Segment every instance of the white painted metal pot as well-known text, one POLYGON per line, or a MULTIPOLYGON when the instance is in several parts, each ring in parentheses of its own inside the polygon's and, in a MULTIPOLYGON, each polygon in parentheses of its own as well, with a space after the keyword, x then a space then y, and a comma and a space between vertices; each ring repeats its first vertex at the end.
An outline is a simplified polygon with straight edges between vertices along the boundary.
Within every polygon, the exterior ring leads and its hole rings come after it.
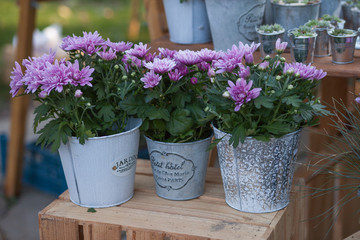
POLYGON ((221 50, 225 51, 234 45, 238 45, 239 41, 243 42, 244 44, 253 42, 257 38, 257 34, 255 28, 261 25, 263 19, 266 1, 267 0, 206 0, 206 6, 209 18, 212 36, 215 50, 221 50))
POLYGON ((223 138, 217 145, 220 166, 224 186, 226 203, 231 207, 239 211, 255 213, 264 213, 277 211, 287 206, 289 202, 290 193, 296 160, 300 130, 276 139, 272 139, 268 142, 264 142, 248 137, 243 144, 241 143, 235 148, 229 144, 230 134, 225 133, 214 127, 215 139, 223 138))
POLYGON ((171 200, 186 200, 196 198, 202 195, 204 191, 206 172, 208 164, 209 152, 207 150, 211 142, 211 137, 198 141, 186 143, 171 143, 154 141, 145 136, 147 144, 152 168, 156 187, 156 192, 159 197, 171 200))
POLYGON ((82 146, 77 138, 71 137, 66 145, 62 144, 59 149, 59 152, 69 191, 71 201, 78 205, 85 207, 103 208, 118 205, 127 201, 132 198, 133 194, 136 164, 139 142, 139 128, 142 122, 140 119, 129 119, 124 132, 108 136, 89 138, 82 146))
POLYGON ((202 43, 211 42, 211 35, 208 17, 205 4, 205 0, 187 0, 180 3, 180 0, 163 0, 167 22, 169 29, 170 41, 181 44, 197 44, 202 43))

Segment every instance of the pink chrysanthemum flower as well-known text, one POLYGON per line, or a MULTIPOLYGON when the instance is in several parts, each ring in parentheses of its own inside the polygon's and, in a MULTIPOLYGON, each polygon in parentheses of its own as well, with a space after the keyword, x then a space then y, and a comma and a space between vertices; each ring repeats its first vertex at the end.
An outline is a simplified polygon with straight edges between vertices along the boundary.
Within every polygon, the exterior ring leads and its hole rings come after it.
POLYGON ((359 105, 360 103, 360 97, 356 97, 355 100, 359 105))
POLYGON ((136 67, 140 68, 142 65, 142 61, 138 58, 134 56, 126 54, 122 59, 122 61, 125 65, 126 72, 127 70, 128 72, 131 67, 136 67))
POLYGON ((211 61, 216 60, 220 59, 223 53, 224 52, 213 51, 215 50, 210 50, 206 48, 202 49, 198 52, 199 57, 203 60, 201 61, 209 62, 213 62, 211 61))
POLYGON ((105 47, 103 47, 103 51, 99 51, 95 53, 102 58, 102 59, 106 61, 110 61, 116 58, 117 57, 116 52, 116 51, 111 48, 107 49, 109 50, 107 52, 105 47))
POLYGON ((126 51, 127 54, 141 59, 144 58, 150 49, 151 48, 147 48, 147 44, 143 44, 141 41, 139 44, 135 44, 133 48, 126 51))
POLYGON ((125 41, 117 42, 111 42, 109 38, 108 38, 106 42, 105 43, 106 45, 112 49, 117 52, 124 52, 130 49, 133 45, 133 43, 129 42, 123 42, 125 41))
POLYGON ((204 71, 208 71, 211 66, 209 63, 204 61, 205 62, 202 62, 198 64, 197 63, 197 67, 200 69, 198 70, 204 71))
POLYGON ((162 58, 168 58, 173 59, 176 52, 175 50, 171 50, 166 48, 158 48, 159 53, 159 57, 162 58))
POLYGON ((72 83, 72 80, 70 76, 71 75, 69 70, 67 66, 63 63, 59 63, 59 61, 55 59, 55 63, 53 65, 49 63, 46 64, 46 68, 44 70, 44 77, 43 79, 41 89, 49 95, 52 90, 54 90, 58 92, 62 92, 65 85, 72 83))
POLYGON ((178 69, 174 69, 174 70, 168 73, 168 77, 169 75, 170 80, 174 81, 178 81, 179 80, 183 77, 178 69))
POLYGON ((77 89, 74 94, 75 99, 76 98, 80 98, 83 94, 83 92, 79 89, 77 89))
POLYGON ((258 67, 260 70, 264 70, 268 68, 269 66, 269 62, 267 61, 265 61, 261 63, 258 65, 258 67))
POLYGON ((152 70, 151 70, 145 74, 140 80, 144 83, 144 88, 153 88, 158 85, 162 78, 161 76, 157 74, 152 70))
POLYGON ((69 62, 68 61, 67 69, 69 73, 69 78, 73 80, 72 81, 71 84, 75 86, 81 85, 79 86, 84 86, 86 85, 91 87, 92 86, 91 82, 93 78, 92 79, 91 75, 94 71, 94 69, 89 66, 87 66, 84 68, 80 70, 79 68, 79 64, 77 60, 74 60, 76 61, 72 64, 69 62))
POLYGON ((197 85, 198 79, 199 78, 194 77, 193 76, 190 80, 191 84, 195 85, 196 83, 197 85))
POLYGON ((94 33, 90 32, 89 33, 85 32, 83 32, 83 36, 80 37, 73 35, 73 37, 68 36, 63 39, 63 42, 61 46, 62 49, 67 51, 76 50, 81 50, 88 54, 92 55, 93 54, 97 51, 99 47, 105 45, 105 42, 96 30, 94 33))
POLYGON ((227 87, 227 91, 228 91, 231 97, 235 102, 235 107, 234 111, 236 112, 239 111, 242 105, 258 97, 259 96, 262 89, 260 88, 255 88, 251 90, 250 90, 252 86, 253 82, 249 81, 247 84, 245 79, 238 79, 235 85, 232 81, 228 80, 229 87, 227 87))
POLYGON ((188 65, 193 65, 197 64, 201 62, 201 58, 199 56, 197 52, 186 49, 187 50, 181 50, 176 53, 175 54, 174 56, 175 60, 185 65, 190 66, 188 65))
POLYGON ((10 77, 11 79, 10 85, 11 89, 10 92, 12 95, 12 97, 15 97, 23 85, 22 81, 23 75, 23 73, 20 64, 17 62, 15 62, 15 67, 14 67, 10 77))
POLYGON ((250 67, 248 66, 245 67, 241 62, 240 64, 238 64, 239 69, 238 76, 241 78, 247 79, 250 75, 251 71, 250 73, 250 67))
POLYGON ((327 73, 325 72, 321 69, 317 69, 313 66, 310 65, 312 64, 304 65, 306 64, 295 62, 297 63, 285 63, 283 71, 284 74, 292 74, 301 78, 301 79, 318 80, 319 80, 325 77, 327 73))
POLYGON ((159 73, 163 74, 167 72, 170 72, 176 65, 175 61, 174 61, 171 59, 165 58, 163 59, 155 58, 153 62, 149 62, 144 64, 145 67, 150 70, 154 70, 155 73, 159 73))
POLYGON ((288 43, 286 42, 281 42, 281 40, 282 39, 278 38, 275 45, 276 50, 278 54, 279 54, 283 53, 286 48, 288 43))
POLYGON ((244 46, 240 41, 239 46, 233 45, 231 49, 227 50, 227 52, 221 55, 223 56, 218 60, 214 60, 214 66, 217 70, 216 69, 216 73, 231 72, 240 64, 241 64, 245 53, 245 48, 244 46))

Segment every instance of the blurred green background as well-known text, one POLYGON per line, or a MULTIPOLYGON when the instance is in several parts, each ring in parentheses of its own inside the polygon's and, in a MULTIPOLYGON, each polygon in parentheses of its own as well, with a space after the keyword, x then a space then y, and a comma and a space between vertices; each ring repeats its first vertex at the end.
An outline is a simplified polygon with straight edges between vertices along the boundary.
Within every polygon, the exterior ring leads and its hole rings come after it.
MULTIPOLYGON (((56 23, 62 25, 62 36, 75 34, 81 36, 83 31, 91 32, 98 31, 105 39, 109 38, 113 41, 125 41, 129 40, 128 36, 129 24, 131 16, 131 0, 63 0, 59 1, 43 2, 38 4, 36 19, 36 28, 41 30, 50 25, 56 23)), ((13 61, 6 55, 5 47, 12 43, 13 36, 16 35, 17 30, 19 9, 14 0, 1 0, 0 3, 0 111, 8 107, 9 98, 10 98, 8 85, 9 79, 4 79, 9 67, 14 65, 13 61), (10 64, 8 61, 12 61, 10 64)), ((139 15, 140 25, 139 36, 131 41, 135 42, 149 42, 149 36, 145 19, 145 10, 141 0, 139 15)))

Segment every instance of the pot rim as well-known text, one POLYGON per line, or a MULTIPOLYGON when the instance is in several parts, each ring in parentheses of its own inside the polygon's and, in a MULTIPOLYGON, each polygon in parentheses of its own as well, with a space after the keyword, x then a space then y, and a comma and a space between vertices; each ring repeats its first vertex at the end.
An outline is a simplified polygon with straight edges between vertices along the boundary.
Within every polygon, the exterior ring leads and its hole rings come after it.
MULTIPOLYGON (((131 120, 138 121, 138 122, 135 127, 127 131, 110 135, 96 137, 92 137, 87 139, 86 142, 89 141, 94 141, 103 139, 108 138, 112 138, 131 133, 139 129, 142 124, 142 119, 138 118, 129 118, 128 121, 131 120)), ((70 139, 71 142, 78 141, 78 138, 73 136, 71 136, 70 139)))
POLYGON ((192 144, 205 142, 212 138, 214 136, 213 132, 210 136, 204 139, 199 140, 190 142, 178 143, 165 142, 159 141, 154 140, 144 134, 145 139, 147 140, 151 140, 151 141, 156 143, 159 144, 166 145, 177 146, 182 145, 180 146, 188 145, 192 144))
MULTIPOLYGON (((275 138, 273 137, 269 139, 269 142, 275 139, 279 139, 284 137, 296 134, 302 130, 304 128, 299 128, 299 129, 293 132, 288 133, 278 138, 275 138)), ((231 135, 231 133, 228 133, 221 130, 214 126, 213 122, 212 124, 211 124, 213 128, 220 132, 225 133, 227 135, 231 135)), ((258 140, 257 140, 253 137, 251 136, 249 136, 245 138, 245 142, 247 140, 253 140, 260 141, 258 140)))
POLYGON ((279 35, 285 33, 285 30, 284 27, 282 31, 279 31, 271 33, 267 33, 258 31, 260 29, 257 27, 255 27, 255 29, 258 34, 270 36, 271 34, 271 36, 274 35, 279 35))
POLYGON ((319 2, 306 4, 292 3, 274 3, 273 0, 271 0, 271 4, 283 7, 301 7, 312 6, 321 4, 322 1, 321 0, 317 1, 319 2))
POLYGON ((333 35, 328 31, 330 30, 334 30, 332 29, 328 29, 327 33, 328 33, 329 36, 336 38, 341 38, 354 37, 358 36, 359 33, 359 29, 358 31, 356 30, 348 29, 344 29, 347 30, 352 31, 352 34, 350 35, 337 36, 333 35))
POLYGON ((293 35, 291 31, 295 30, 297 28, 292 28, 294 29, 289 29, 288 31, 288 35, 289 37, 292 36, 295 38, 300 39, 305 39, 316 38, 318 34, 315 32, 313 32, 313 36, 303 36, 295 37, 294 33, 293 35))

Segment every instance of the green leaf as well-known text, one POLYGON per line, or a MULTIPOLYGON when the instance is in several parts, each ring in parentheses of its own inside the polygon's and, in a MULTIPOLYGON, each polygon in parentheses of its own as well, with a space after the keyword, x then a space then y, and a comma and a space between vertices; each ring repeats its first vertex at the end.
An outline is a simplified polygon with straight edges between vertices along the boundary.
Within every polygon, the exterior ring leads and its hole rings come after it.
POLYGON ((201 104, 193 104, 186 107, 186 109, 190 111, 191 116, 196 120, 196 122, 200 123, 206 116, 206 115, 203 109, 200 105, 201 104))
POLYGON ((106 122, 110 122, 111 121, 115 118, 115 114, 112 109, 114 108, 109 104, 106 105, 102 105, 101 108, 98 113, 100 118, 103 118, 106 122))
POLYGON ((166 125, 164 121, 159 119, 156 119, 152 121, 152 123, 155 129, 160 130, 158 131, 162 131, 166 130, 166 125))
POLYGON ((293 96, 285 97, 282 99, 282 103, 284 103, 288 105, 291 105, 297 108, 298 107, 300 107, 300 105, 303 101, 297 96, 295 95, 291 95, 293 96))
POLYGON ((243 143, 245 139, 246 135, 246 131, 243 125, 240 125, 233 130, 231 134, 232 134, 231 139, 230 137, 229 143, 233 145, 236 148, 240 142, 241 141, 243 143))
POLYGON ((35 133, 37 129, 39 123, 47 119, 49 117, 47 117, 51 108, 48 104, 42 104, 37 107, 36 108, 34 112, 35 114, 34 124, 33 128, 35 133))
POLYGON ((180 108, 184 108, 186 103, 190 102, 191 100, 191 96, 183 93, 184 92, 178 92, 173 98, 173 102, 176 106, 180 108))
POLYGON ((190 112, 188 110, 184 109, 176 109, 171 115, 170 121, 166 124, 166 128, 169 133, 174 136, 177 136, 190 130, 192 126, 192 121, 191 117, 189 117, 190 112))
POLYGON ((93 208, 88 208, 87 212, 93 213, 98 212, 93 208))
POLYGON ((161 108, 151 107, 147 109, 146 113, 145 113, 147 117, 151 120, 158 119, 164 119, 165 121, 169 121, 170 117, 170 115, 167 109, 161 108))
POLYGON ((260 107, 262 106, 266 108, 271 109, 274 107, 273 103, 273 99, 269 97, 264 96, 260 96, 254 100, 255 107, 258 109, 262 108, 260 107))
POLYGON ((282 122, 277 121, 269 125, 263 127, 271 133, 275 135, 277 135, 291 132, 292 130, 289 124, 286 124, 282 122))
POLYGON ((140 117, 141 118, 144 116, 145 112, 147 109, 147 107, 145 103, 141 97, 137 97, 133 95, 130 95, 130 96, 126 98, 122 101, 119 104, 122 109, 129 115, 135 115, 140 117))
POLYGON ((159 97, 160 95, 158 91, 151 91, 150 93, 145 96, 145 102, 148 103, 152 101, 154 99, 160 98, 159 97))

